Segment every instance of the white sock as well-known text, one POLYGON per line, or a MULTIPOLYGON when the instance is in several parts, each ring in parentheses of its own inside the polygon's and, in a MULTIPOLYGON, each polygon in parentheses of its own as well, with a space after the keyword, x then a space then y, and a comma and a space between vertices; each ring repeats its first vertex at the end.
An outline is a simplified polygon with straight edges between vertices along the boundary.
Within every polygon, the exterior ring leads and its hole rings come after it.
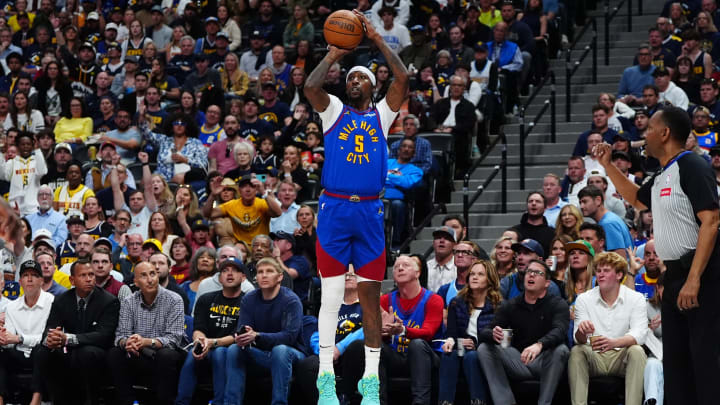
POLYGON ((363 375, 363 379, 371 375, 375 375, 379 377, 379 373, 378 370, 380 358, 381 348, 372 348, 365 345, 365 371, 363 375))
POLYGON ((318 317, 319 349, 319 373, 327 372, 334 374, 333 361, 333 357, 335 342, 335 337, 338 319, 338 313, 343 301, 345 285, 345 275, 340 276, 326 277, 321 278, 321 305, 318 317))

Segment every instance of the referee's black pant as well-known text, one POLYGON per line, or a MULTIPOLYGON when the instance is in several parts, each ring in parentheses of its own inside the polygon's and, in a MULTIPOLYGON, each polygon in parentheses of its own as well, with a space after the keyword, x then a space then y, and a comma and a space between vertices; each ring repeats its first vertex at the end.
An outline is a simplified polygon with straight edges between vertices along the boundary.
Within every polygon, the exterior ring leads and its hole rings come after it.
POLYGON ((715 405, 720 401, 720 345, 717 341, 720 337, 720 254, 713 254, 701 279, 701 285, 698 296, 699 307, 688 311, 680 311, 677 306, 677 297, 687 278, 689 266, 683 265, 678 261, 666 261, 665 283, 662 304, 664 383, 666 403, 670 405, 684 404, 715 405))

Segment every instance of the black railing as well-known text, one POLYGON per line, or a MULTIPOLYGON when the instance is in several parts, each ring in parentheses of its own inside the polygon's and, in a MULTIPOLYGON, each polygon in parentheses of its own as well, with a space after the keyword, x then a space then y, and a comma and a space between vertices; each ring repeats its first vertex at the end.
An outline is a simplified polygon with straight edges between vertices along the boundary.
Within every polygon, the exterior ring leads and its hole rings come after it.
POLYGON ((572 77, 577 71, 587 56, 592 52, 592 83, 597 85, 597 24, 595 18, 591 18, 584 26, 581 32, 575 38, 573 42, 566 51, 566 77, 565 88, 566 98, 565 102, 566 110, 566 122, 570 122, 571 118, 571 109, 572 105, 571 94, 572 77), (592 27, 592 38, 589 45, 586 45, 583 53, 578 60, 572 63, 571 56, 573 50, 581 38, 583 37, 590 27, 592 27))
POLYGON ((480 157, 466 173, 463 180, 463 216, 465 224, 469 224, 469 209, 479 198, 497 175, 499 172, 501 175, 501 209, 502 213, 507 213, 507 141, 503 128, 487 148, 485 153, 480 157), (492 171, 484 181, 482 185, 478 186, 476 192, 470 197, 469 185, 470 177, 479 164, 484 160, 499 142, 502 142, 501 161, 499 165, 495 165, 492 171))
MULTIPOLYGON (((625 2, 627 1, 627 10, 628 18, 627 22, 628 26, 628 32, 632 32, 632 0, 622 0, 610 11, 610 0, 605 0, 604 19, 604 26, 605 30, 604 35, 604 52, 605 66, 609 65, 610 34, 610 23, 622 7, 625 2)), ((639 14, 642 15, 642 0, 639 0, 639 14)))
POLYGON ((549 71, 545 77, 526 101, 520 108, 518 116, 520 121, 519 128, 519 138, 520 170, 520 188, 525 190, 525 170, 526 166, 525 157, 525 142, 527 137, 545 113, 550 109, 551 131, 551 142, 556 143, 556 98, 555 75, 553 71, 549 71), (527 131, 524 117, 529 106, 535 98, 549 81, 551 87, 550 96, 543 103, 542 107, 528 125, 527 131))

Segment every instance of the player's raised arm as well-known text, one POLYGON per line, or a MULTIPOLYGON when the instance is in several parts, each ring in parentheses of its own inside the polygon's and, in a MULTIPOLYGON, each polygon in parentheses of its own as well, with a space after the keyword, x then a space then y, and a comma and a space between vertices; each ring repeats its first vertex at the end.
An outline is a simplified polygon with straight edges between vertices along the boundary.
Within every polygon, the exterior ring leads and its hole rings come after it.
POLYGON ((304 88, 304 93, 314 110, 318 112, 323 112, 329 104, 330 100, 327 92, 322 88, 329 69, 335 62, 339 61, 342 57, 350 52, 350 50, 341 49, 331 45, 329 51, 307 78, 304 88))
POLYGON ((397 53, 390 49, 381 36, 374 28, 371 23, 365 16, 365 15, 357 10, 352 11, 360 20, 364 25, 366 37, 376 44, 388 63, 393 74, 393 80, 386 95, 386 100, 391 110, 395 112, 399 111, 406 97, 409 87, 409 74, 404 64, 397 53))

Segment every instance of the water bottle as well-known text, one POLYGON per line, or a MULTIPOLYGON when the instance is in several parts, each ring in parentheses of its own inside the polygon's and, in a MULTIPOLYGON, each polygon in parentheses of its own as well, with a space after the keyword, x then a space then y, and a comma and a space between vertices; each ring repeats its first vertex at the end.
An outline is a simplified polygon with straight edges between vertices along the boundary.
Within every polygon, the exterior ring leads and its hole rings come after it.
POLYGON ((457 341, 457 356, 459 357, 463 357, 465 353, 465 349, 462 343, 462 338, 458 338, 457 341))

